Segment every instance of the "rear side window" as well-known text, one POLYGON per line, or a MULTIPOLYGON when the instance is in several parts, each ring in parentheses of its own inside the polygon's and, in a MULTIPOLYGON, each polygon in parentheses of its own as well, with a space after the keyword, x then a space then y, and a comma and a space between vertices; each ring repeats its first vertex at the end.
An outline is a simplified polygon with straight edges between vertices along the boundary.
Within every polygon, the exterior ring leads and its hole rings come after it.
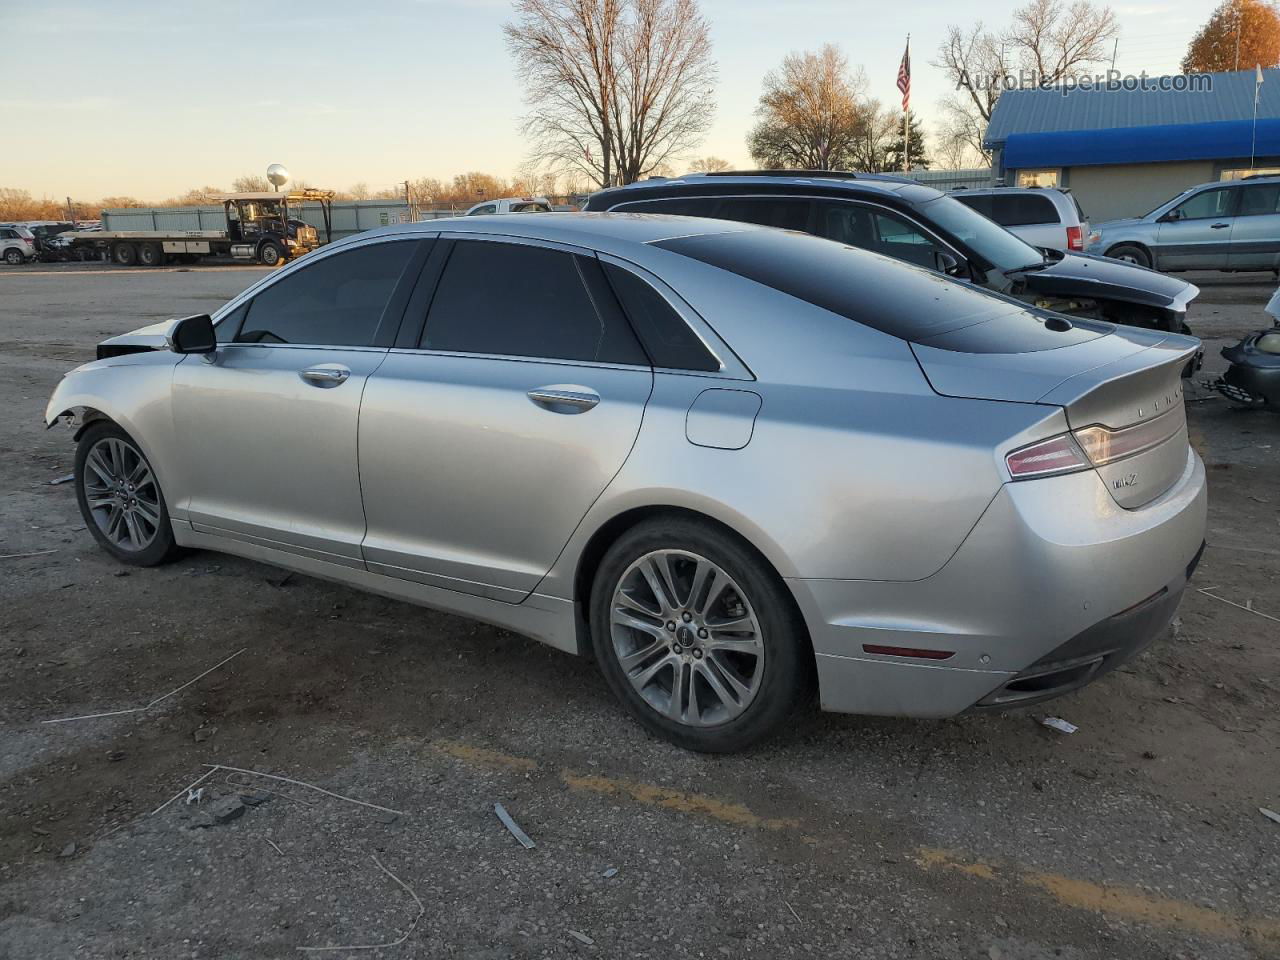
POLYGON ((992 195, 988 194, 979 195, 969 194, 962 192, 956 192, 951 195, 966 206, 987 217, 992 219, 992 195))
POLYGON ((660 240, 655 245, 739 275, 902 339, 919 340, 982 322, 1005 313, 1025 313, 1025 308, 927 270, 889 265, 879 256, 810 235, 769 231, 744 231, 660 240))
POLYGON ((1237 216, 1255 216, 1275 214, 1280 203, 1280 184, 1267 184, 1243 187, 1237 216))
POLYGON ((987 216, 1004 226, 1014 226, 1038 224, 1057 224, 1061 222, 1056 208, 1050 199, 1042 194, 1030 193, 1026 194, 1000 194, 992 195, 992 212, 987 216))
POLYGON ((609 282, 655 367, 700 371, 719 371, 720 364, 690 327, 657 290, 631 271, 605 263, 604 268, 609 282))
MULTIPOLYGON (((420 348, 443 351, 643 365, 649 363, 624 318, 615 310, 598 310, 587 289, 577 255, 532 245, 463 240, 455 243, 430 305, 420 348)), ((598 269, 592 260, 586 268, 598 269)))
POLYGON ((235 342, 343 346, 371 346, 384 311, 416 247, 414 240, 372 244, 327 257, 282 278, 254 297, 235 342))
POLYGON ((806 199, 766 197, 727 197, 675 198, 629 203, 612 209, 619 211, 653 213, 721 219, 791 230, 808 231, 811 202, 806 199))

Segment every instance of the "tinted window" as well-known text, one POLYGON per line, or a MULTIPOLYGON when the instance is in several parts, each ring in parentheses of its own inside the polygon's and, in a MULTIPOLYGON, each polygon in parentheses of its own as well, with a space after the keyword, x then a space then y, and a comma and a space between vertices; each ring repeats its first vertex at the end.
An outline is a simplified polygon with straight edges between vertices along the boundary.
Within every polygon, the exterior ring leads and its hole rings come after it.
POLYGON ((992 196, 992 212, 989 217, 1003 226, 1014 226, 1036 224, 1058 224, 1060 220, 1052 201, 1043 195, 1030 193, 1026 194, 998 194, 992 196))
POLYGON ((719 201, 710 215, 716 218, 792 230, 804 231, 809 229, 810 201, 800 199, 741 197, 729 197, 719 201))
POLYGON ((627 203, 610 208, 615 211, 624 212, 660 214, 679 216, 712 217, 718 200, 714 198, 677 198, 627 203))
MULTIPOLYGON (((578 256, 536 246, 478 241, 457 241, 452 249, 430 307, 420 347, 433 350, 647 365, 647 359, 624 320, 615 310, 598 311, 585 285, 578 256)), ((586 268, 597 269, 594 260, 586 268)))
POLYGON ((1251 216, 1275 214, 1280 203, 1280 184, 1267 184, 1243 187, 1238 216, 1251 216))
POLYGON ((767 231, 744 231, 657 241, 655 245, 716 266, 903 339, 920 340, 1009 313, 1026 313, 1023 307, 930 271, 886 264, 884 260, 860 250, 808 235, 767 231))
POLYGON ((946 233, 968 247, 998 269, 1005 271, 1042 263, 1044 257, 1038 251, 991 220, 978 214, 950 196, 944 196, 914 205, 924 221, 946 233))
POLYGON ((684 320, 651 285, 632 272, 606 263, 604 267, 610 283, 627 316, 655 366, 675 369, 715 371, 720 370, 720 364, 684 320))
POLYGON ((18 234, 13 229, 5 228, 0 230, 0 237, 7 239, 17 238, 18 234))
POLYGON ((411 241, 374 244, 327 257, 281 279, 254 297, 236 342, 365 346, 371 344, 384 310, 417 244, 411 241))
POLYGON ((992 198, 991 194, 976 195, 960 192, 956 192, 951 195, 957 200, 972 209, 988 217, 992 217, 992 198))
POLYGON ((469 215, 483 215, 496 213, 496 205, 492 204, 487 204, 470 211, 469 215))
POLYGON ((895 215, 855 204, 835 202, 817 202, 817 235, 833 240, 911 262, 932 269, 937 267, 938 261, 935 254, 942 249, 912 223, 895 215))
POLYGON ((1230 205, 1232 190, 1224 189, 1207 190, 1197 194, 1175 208, 1172 212, 1177 219, 1203 219, 1227 216, 1230 205))
POLYGON ((250 303, 246 302, 218 322, 215 328, 216 341, 220 344, 234 342, 242 326, 244 320, 247 315, 250 303))

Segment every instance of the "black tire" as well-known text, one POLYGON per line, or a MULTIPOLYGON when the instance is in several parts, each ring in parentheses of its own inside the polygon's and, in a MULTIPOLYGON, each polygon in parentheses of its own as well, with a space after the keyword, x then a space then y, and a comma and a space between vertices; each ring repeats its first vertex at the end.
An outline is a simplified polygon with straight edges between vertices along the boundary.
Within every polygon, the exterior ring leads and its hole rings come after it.
POLYGON ((152 242, 146 242, 138 245, 137 250, 138 263, 142 266, 162 266, 165 261, 165 255, 160 244, 152 242))
MULTIPOLYGON (((668 517, 645 521, 623 534, 606 552, 595 574, 590 601, 590 625, 594 654, 611 692, 648 731, 683 748, 708 753, 727 753, 742 750, 775 733, 789 717, 810 700, 814 675, 811 645, 795 602, 776 572, 748 544, 714 525, 694 518, 668 517), (688 551, 720 567, 744 593, 758 623, 764 650, 762 676, 755 694, 741 713, 726 722, 701 727, 679 721, 661 713, 634 687, 621 666, 611 627, 611 607, 620 581, 637 560, 658 550, 688 551)), ((691 671, 689 683, 706 683, 694 680, 691 671)))
MULTIPOLYGON (((175 541, 165 499, 149 463, 135 441, 120 427, 107 420, 90 425, 80 437, 76 453, 74 471, 77 501, 86 526, 102 548, 115 559, 126 564, 138 566, 154 566, 174 560, 182 551, 175 541), (147 487, 149 500, 155 501, 157 518, 152 538, 137 548, 119 544, 104 530, 103 511, 111 511, 111 507, 97 507, 97 512, 89 507, 87 486, 105 487, 102 476, 88 464, 90 453, 104 441, 121 441, 150 472, 151 482, 138 485, 138 498, 142 497, 142 488, 147 487)), ((125 465, 126 469, 134 463, 130 459, 125 465)), ((122 498, 129 495, 122 490, 122 498)))
POLYGON ((259 260, 263 265, 270 266, 275 266, 282 262, 283 258, 283 252, 279 245, 272 241, 268 241, 263 243, 259 249, 259 260))
POLYGON ((134 244, 127 242, 118 242, 113 245, 111 251, 114 262, 123 266, 132 266, 136 264, 138 257, 138 252, 137 248, 134 244))
POLYGON ((1145 268, 1152 268, 1152 260, 1150 254, 1142 247, 1131 244, 1121 244, 1107 251, 1107 256, 1114 259, 1123 260, 1145 268))
POLYGON ((10 248, 5 251, 4 258, 5 262, 10 265, 21 265, 26 259, 22 251, 16 248, 10 248))

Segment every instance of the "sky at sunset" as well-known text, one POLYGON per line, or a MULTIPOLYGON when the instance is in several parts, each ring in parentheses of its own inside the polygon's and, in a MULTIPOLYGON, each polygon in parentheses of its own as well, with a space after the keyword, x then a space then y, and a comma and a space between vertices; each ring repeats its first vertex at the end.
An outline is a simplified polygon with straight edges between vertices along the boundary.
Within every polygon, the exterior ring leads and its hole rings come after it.
MULTIPOLYGON (((375 189, 422 176, 445 178, 470 169, 511 177, 527 153, 519 131, 522 94, 500 31, 512 8, 499 0, 377 0, 275 4, 221 0, 205 3, 139 0, 6 0, 0 7, 0 49, 5 50, 0 121, 10 146, 0 154, 0 185, 84 201, 117 194, 158 200, 200 185, 227 186, 235 176, 259 172, 276 160, 313 185, 342 189, 361 181, 375 189)), ((717 155, 736 165, 751 165, 744 143, 763 75, 789 52, 835 43, 868 74, 870 96, 896 102, 895 78, 907 33, 913 34, 913 108, 931 132, 938 100, 948 92, 944 75, 930 64, 950 22, 967 27, 980 16, 992 27, 1003 26, 1016 3, 1003 0, 890 4, 803 0, 702 0, 719 68, 716 121, 695 156, 717 155)), ((1115 3, 1122 30, 1116 67, 1124 72, 1174 73, 1189 40, 1212 10, 1205 0, 1115 3)))

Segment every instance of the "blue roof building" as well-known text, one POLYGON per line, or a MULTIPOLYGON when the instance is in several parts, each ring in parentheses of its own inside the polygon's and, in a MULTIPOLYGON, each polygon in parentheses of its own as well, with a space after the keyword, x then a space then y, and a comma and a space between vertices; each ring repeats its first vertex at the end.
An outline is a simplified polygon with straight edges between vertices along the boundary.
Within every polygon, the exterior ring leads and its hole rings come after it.
POLYGON ((994 173, 1009 185, 1068 186, 1088 216, 1095 221, 1143 214, 1189 186, 1209 181, 1236 178, 1255 173, 1280 173, 1280 68, 1263 70, 1264 81, 1259 92, 1255 148, 1253 114, 1255 70, 1188 76, 1146 79, 1147 88, 1014 89, 1000 95, 984 140, 993 155, 994 173))

